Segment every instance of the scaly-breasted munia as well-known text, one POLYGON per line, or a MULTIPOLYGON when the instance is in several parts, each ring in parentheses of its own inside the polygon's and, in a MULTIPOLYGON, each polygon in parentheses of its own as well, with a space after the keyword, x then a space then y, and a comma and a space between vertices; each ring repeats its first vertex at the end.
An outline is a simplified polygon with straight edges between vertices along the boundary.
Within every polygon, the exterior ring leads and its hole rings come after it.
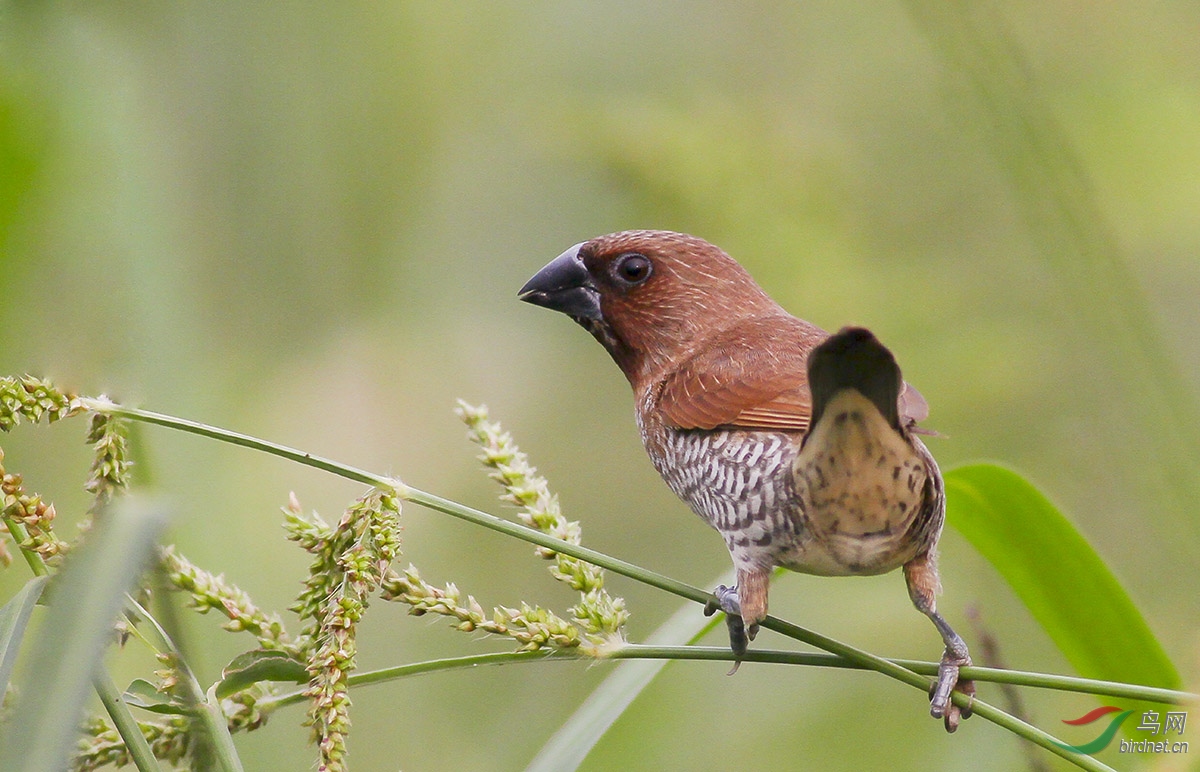
POLYGON ((713 605, 726 612, 733 651, 740 656, 767 613, 768 576, 775 566, 818 575, 876 575, 902 566, 912 603, 935 624, 946 646, 931 692, 931 713, 953 731, 965 715, 949 698, 954 689, 973 695, 973 683, 959 680, 959 667, 971 664, 966 645, 936 610, 935 595, 940 589, 934 556, 945 513, 943 482, 936 463, 914 430, 929 411, 923 398, 904 382, 892 354, 865 328, 846 328, 833 336, 783 310, 728 254, 699 238, 665 231, 628 231, 602 236, 570 248, 536 274, 520 291, 520 299, 566 313, 600 341, 630 381, 635 395, 637 421, 648 457, 671 489, 724 538, 736 569, 737 586, 717 588, 713 605))

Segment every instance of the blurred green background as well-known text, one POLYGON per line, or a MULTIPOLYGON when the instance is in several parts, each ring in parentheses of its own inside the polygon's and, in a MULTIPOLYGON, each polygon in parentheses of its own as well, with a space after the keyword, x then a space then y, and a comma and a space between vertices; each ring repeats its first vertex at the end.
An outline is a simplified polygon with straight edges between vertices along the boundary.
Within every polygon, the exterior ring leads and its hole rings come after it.
MULTIPOLYGON (((1181 0, 1155 3, 1009 3, 975 11, 974 32, 939 21, 936 4, 750 3, 5 3, 0 20, 0 373, 41 373, 68 387, 265 437, 380 472, 491 511, 501 512, 452 411, 455 396, 489 405, 549 478, 591 546, 703 587, 728 568, 723 543, 662 486, 639 446, 626 382, 598 345, 566 319, 515 301, 523 280, 573 242, 633 226, 689 231, 725 247, 789 310, 829 329, 853 322, 875 328, 932 405, 933 450, 943 467, 987 457, 1022 470, 1069 513, 1122 579, 1193 689, 1200 675, 1197 477, 1195 402, 1200 364, 1200 5, 1181 0), (970 68, 996 51, 1017 52, 1024 63, 996 80, 1038 94, 1031 137, 1064 139, 1071 154, 1049 153, 1090 217, 1081 230, 1106 237, 1099 251, 1063 258, 1069 238, 1020 155, 970 68), (1091 273, 1107 253, 1121 256, 1126 274, 1091 273), (1146 308, 1150 328, 1129 327, 1146 308)), ((873 675, 747 665, 732 679, 721 663, 671 665, 597 747, 584 769, 1016 769, 1026 763, 1016 739, 978 719, 947 737, 914 691, 873 675)), ((355 692, 351 764, 361 770, 520 769, 609 668, 562 663, 420 677, 355 692)), ((279 509, 293 489, 304 504, 334 518, 360 491, 356 486, 267 457, 159 429, 138 429, 138 479, 174 503, 173 538, 195 562, 225 574, 267 607, 283 609, 297 593, 307 557, 283 539, 279 509)), ((850 581, 788 575, 773 590, 771 611, 879 654, 935 660, 941 645, 894 575, 850 581)), ((408 506, 405 555, 433 582, 454 581, 485 604, 570 604, 526 546, 408 506)), ((950 530, 943 542, 943 613, 974 642, 964 609, 975 604, 1011 667, 1069 673, 1069 667, 986 563, 950 530)), ((57 503, 65 528, 85 506, 83 426, 73 422, 3 437, 7 466, 57 503)), ((364 625, 360 668, 504 648, 377 602, 364 625)), ((315 757, 296 707, 237 741, 248 769, 307 769, 315 757)), ((190 642, 206 683, 246 642, 216 630, 216 619, 187 618, 190 642)), ((641 639, 678 607, 677 600, 615 577, 609 586, 630 599, 632 638, 641 639)), ((1033 720, 1052 731, 1098 704, 1079 695, 1028 693, 1033 720)), ((20 563, 0 575, 0 598, 27 579, 20 563)), ((1109 752, 1101 757, 1124 770, 1136 760, 1109 752)))

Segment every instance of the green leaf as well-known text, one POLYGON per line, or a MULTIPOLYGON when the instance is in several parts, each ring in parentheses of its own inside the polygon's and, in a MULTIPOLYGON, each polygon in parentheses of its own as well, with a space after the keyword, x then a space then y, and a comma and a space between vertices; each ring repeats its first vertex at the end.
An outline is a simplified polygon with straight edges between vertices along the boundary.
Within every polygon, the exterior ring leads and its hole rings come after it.
POLYGON ((1105 563, 1073 525, 1038 489, 1014 471, 990 463, 955 468, 946 474, 947 520, 995 567, 1079 674, 1084 677, 1178 689, 1182 679, 1136 606, 1105 563))
POLYGON ((8 772, 43 772, 66 769, 78 737, 78 726, 94 677, 99 673, 106 648, 114 638, 113 625, 123 605, 125 594, 152 559, 156 538, 166 521, 158 510, 126 505, 107 510, 83 546, 69 554, 46 599, 48 608, 37 635, 28 642, 30 658, 19 682, 19 699, 11 720, 0 726, 0 768, 8 772))
POLYGON ((29 618, 48 581, 48 577, 42 576, 31 579, 0 611, 0 696, 4 695, 20 647, 29 618))
POLYGON ((247 652, 240 655, 224 668, 222 680, 216 685, 215 693, 218 698, 223 699, 260 681, 306 683, 310 676, 303 664, 282 651, 266 650, 259 649, 247 652))
POLYGON ((170 696, 161 692, 151 683, 143 679, 135 679, 122 695, 122 699, 129 705, 160 714, 175 715, 190 715, 194 713, 187 706, 170 696))

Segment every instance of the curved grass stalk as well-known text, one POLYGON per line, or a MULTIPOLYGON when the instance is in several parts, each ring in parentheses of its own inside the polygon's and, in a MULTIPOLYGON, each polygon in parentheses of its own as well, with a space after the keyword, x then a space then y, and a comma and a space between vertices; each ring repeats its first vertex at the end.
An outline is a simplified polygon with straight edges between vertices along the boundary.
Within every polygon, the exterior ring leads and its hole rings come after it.
MULTIPOLYGON (((572 544, 527 527, 404 484, 400 479, 377 474, 269 441, 169 415, 123 406, 104 399, 76 398, 83 409, 175 429, 267 453, 381 489, 394 491, 400 498, 504 534, 574 557, 702 605, 710 599, 709 592, 592 549, 572 544)), ((761 626, 824 650, 845 663, 831 666, 852 667, 876 671, 926 692, 931 682, 924 666, 937 667, 931 663, 921 663, 921 668, 912 669, 903 661, 886 659, 775 617, 768 617, 761 626)), ((1051 735, 977 699, 969 705, 975 713, 1087 770, 1106 770, 1110 768, 1090 757, 1068 752, 1051 735)), ((1115 684, 1109 688, 1127 690, 1132 698, 1156 701, 1170 695, 1173 699, 1188 699, 1191 695, 1129 684, 1115 684)), ((1023 673, 1011 682, 1037 686, 1062 677, 1023 673)), ((1005 681, 1010 672, 978 667, 971 672, 993 677, 987 680, 1005 681)), ((408 675, 453 666, 409 665, 408 675)), ((387 680, 377 673, 359 673, 350 684, 370 682, 359 679, 387 680)), ((954 694, 955 703, 967 708, 966 696, 954 694)), ((629 647, 614 647, 610 656, 619 657, 622 650, 629 647)), ((539 654, 543 658, 565 658, 561 655, 539 654)))

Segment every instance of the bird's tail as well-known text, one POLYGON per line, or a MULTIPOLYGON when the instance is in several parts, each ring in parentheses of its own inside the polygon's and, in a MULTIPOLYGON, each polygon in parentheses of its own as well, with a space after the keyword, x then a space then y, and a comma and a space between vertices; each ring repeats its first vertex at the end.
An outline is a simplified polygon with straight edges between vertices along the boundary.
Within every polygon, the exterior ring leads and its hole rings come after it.
POLYGON ((898 402, 903 384, 901 372, 891 352, 867 329, 858 327, 846 327, 825 340, 810 353, 808 360, 808 378, 813 400, 812 426, 819 422, 827 405, 841 391, 848 388, 855 389, 874 404, 890 425, 899 431, 900 426, 898 402))

